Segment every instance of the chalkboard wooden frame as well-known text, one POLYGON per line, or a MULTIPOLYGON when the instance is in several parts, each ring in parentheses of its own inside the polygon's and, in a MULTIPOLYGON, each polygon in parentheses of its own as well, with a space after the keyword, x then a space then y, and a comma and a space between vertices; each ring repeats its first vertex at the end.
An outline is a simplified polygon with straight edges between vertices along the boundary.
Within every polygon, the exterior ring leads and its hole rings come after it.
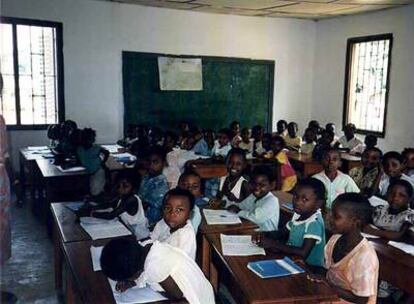
MULTIPOLYGON (((124 105, 124 109, 126 109, 127 95, 127 81, 125 78, 126 72, 126 68, 125 62, 128 57, 134 55, 144 59, 155 59, 160 56, 179 58, 201 58, 203 62, 203 70, 204 68, 204 60, 211 61, 216 61, 219 63, 247 63, 267 66, 269 75, 268 79, 267 108, 267 123, 263 127, 269 132, 273 131, 272 130, 274 88, 274 79, 275 61, 271 60, 253 59, 246 58, 228 57, 193 55, 182 55, 158 53, 137 52, 127 51, 122 51, 122 57, 123 93, 124 105)), ((126 110, 124 110, 124 130, 125 132, 129 122, 128 122, 126 110)), ((158 82, 158 89, 161 92, 166 92, 160 90, 158 82)), ((204 78, 203 80, 203 87, 204 85, 204 78)), ((226 126, 224 123, 222 127, 226 126)))

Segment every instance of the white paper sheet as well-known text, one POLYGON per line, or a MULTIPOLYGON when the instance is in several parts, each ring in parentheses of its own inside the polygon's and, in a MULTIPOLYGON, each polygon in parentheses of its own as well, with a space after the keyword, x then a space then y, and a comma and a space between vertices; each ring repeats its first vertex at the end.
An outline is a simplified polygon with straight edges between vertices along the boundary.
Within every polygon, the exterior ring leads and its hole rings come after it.
POLYGON ((111 220, 107 220, 92 218, 81 218, 80 223, 81 227, 88 233, 93 240, 123 236, 129 235, 133 234, 117 219, 111 220))
POLYGON ((136 161, 137 158, 133 155, 129 153, 125 152, 127 153, 122 153, 112 154, 112 155, 117 161, 121 160, 125 160, 127 159, 132 162, 132 161, 136 161))
POLYGON ((163 296, 159 293, 153 290, 149 287, 142 288, 134 287, 129 289, 122 293, 115 290, 116 282, 112 280, 108 279, 110 285, 113 292, 114 298, 117 304, 126 304, 145 303, 149 303, 158 301, 167 300, 167 298, 163 296))
POLYGON ((50 151, 50 148, 46 146, 29 146, 28 145, 27 150, 34 151, 46 150, 50 151))
POLYGON ((366 238, 370 239, 381 238, 378 236, 366 233, 361 233, 362 236, 366 238))
POLYGON ((342 154, 341 157, 342 159, 350 161, 361 161, 361 157, 359 156, 348 154, 342 154))
POLYGON ((100 258, 104 246, 97 247, 91 246, 90 249, 92 261, 93 269, 95 272, 98 271, 102 270, 101 267, 100 262, 100 258))
POLYGON ((113 153, 118 153, 119 149, 123 149, 123 147, 119 145, 115 144, 111 144, 107 145, 102 145, 100 146, 108 151, 108 152, 113 153))
POLYGON ((413 255, 414 255, 414 246, 406 243, 401 242, 389 241, 388 243, 389 245, 399 249, 403 251, 408 254, 413 255))
POLYGON ((82 172, 86 170, 86 168, 81 166, 70 167, 70 168, 64 169, 60 166, 57 166, 58 170, 60 170, 60 171, 65 173, 76 172, 82 172))
POLYGON ((207 224, 210 225, 226 225, 237 224, 241 224, 241 220, 240 219, 237 215, 226 210, 220 210, 204 209, 203 212, 206 219, 207 224))
POLYGON ((252 242, 250 235, 228 235, 220 234, 223 255, 228 256, 242 256, 261 255, 265 255, 265 250, 252 242))

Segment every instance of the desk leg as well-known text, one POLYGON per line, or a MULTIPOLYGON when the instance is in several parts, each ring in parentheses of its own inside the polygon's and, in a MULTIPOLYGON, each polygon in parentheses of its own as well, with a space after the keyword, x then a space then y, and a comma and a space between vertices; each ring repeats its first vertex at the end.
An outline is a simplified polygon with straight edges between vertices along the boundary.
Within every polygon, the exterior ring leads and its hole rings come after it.
POLYGON ((55 223, 53 232, 54 250, 54 258, 55 278, 55 289, 60 290, 62 287, 62 250, 56 225, 55 223))
POLYGON ((76 304, 75 301, 75 296, 73 286, 73 280, 71 272, 67 277, 66 280, 66 304, 76 304))
POLYGON ((210 272, 210 251, 211 249, 208 241, 205 236, 204 234, 202 237, 202 251, 201 264, 202 270, 207 279, 209 278, 210 272))
POLYGON ((210 277, 209 279, 215 293, 216 294, 218 293, 219 289, 219 281, 218 272, 214 264, 212 263, 210 263, 210 277))

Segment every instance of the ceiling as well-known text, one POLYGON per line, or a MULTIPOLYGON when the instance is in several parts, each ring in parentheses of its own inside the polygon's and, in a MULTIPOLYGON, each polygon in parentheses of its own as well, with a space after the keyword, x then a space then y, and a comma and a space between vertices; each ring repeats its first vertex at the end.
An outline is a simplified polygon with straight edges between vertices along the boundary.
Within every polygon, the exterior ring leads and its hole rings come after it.
POLYGON ((282 17, 308 19, 314 20, 339 16, 355 14, 392 8, 410 4, 414 4, 414 0, 304 0, 205 0, 103 0, 106 1, 117 2, 134 4, 148 6, 212 13, 227 14, 248 16, 271 17, 282 17))

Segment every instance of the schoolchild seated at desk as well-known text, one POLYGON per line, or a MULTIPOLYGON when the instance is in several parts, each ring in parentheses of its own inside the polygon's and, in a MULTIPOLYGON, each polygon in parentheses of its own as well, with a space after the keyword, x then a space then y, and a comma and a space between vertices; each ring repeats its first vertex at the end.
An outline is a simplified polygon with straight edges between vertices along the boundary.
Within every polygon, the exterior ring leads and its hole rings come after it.
POLYGON ((194 196, 187 190, 176 188, 167 192, 164 199, 163 212, 163 217, 155 226, 150 235, 151 240, 166 243, 181 250, 189 256, 190 258, 195 259, 196 251, 196 238, 194 229, 190 219, 191 213, 194 207, 194 196))
POLYGON ((203 133, 197 128, 198 129, 194 129, 191 133, 191 135, 194 141, 194 145, 191 150, 194 151, 195 154, 203 156, 209 156, 211 153, 210 149, 208 147, 207 143, 204 138, 203 133))
POLYGON ((316 134, 313 129, 307 128, 304 133, 304 141, 301 146, 300 148, 300 152, 306 154, 312 154, 314 148, 316 144, 316 140, 317 138, 316 134))
POLYGON ((96 136, 96 131, 90 128, 84 128, 81 133, 81 145, 77 148, 76 153, 80 163, 84 168, 85 166, 87 172, 91 174, 89 182, 90 184, 90 194, 95 197, 99 195, 103 194, 104 189, 106 181, 104 166, 109 156, 109 152, 98 145, 94 144, 96 136))
POLYGON ((236 213, 242 218, 244 218, 258 225, 260 231, 274 231, 278 229, 279 217, 279 201, 273 194, 271 191, 274 187, 274 179, 273 174, 270 168, 265 166, 261 166, 255 168, 252 174, 252 185, 253 193, 251 194, 239 204, 229 206, 227 209, 231 212, 236 213))
POLYGON ((117 281, 116 290, 122 292, 134 286, 143 287, 149 286, 156 291, 163 292, 168 299, 178 300, 184 297, 189 303, 200 304, 214 304, 215 302, 213 289, 196 263, 181 250, 170 245, 156 241, 152 244, 143 247, 133 240, 125 239, 116 239, 111 241, 103 248, 100 262, 103 273, 112 280, 117 281))
POLYGON ((163 149, 160 147, 153 147, 148 154, 149 163, 148 172, 143 178, 138 194, 142 201, 150 227, 154 225, 162 218, 162 210, 164 194, 168 192, 168 185, 167 178, 162 174, 165 163, 165 155, 163 149))
POLYGON ((250 193, 247 180, 243 176, 247 163, 245 151, 239 148, 234 148, 228 153, 227 160, 227 169, 228 175, 220 178, 219 186, 219 190, 215 198, 210 201, 210 205, 213 207, 217 207, 223 205, 223 203, 227 205, 235 203, 239 203, 245 199, 250 193))
POLYGON ((228 153, 231 149, 232 148, 230 143, 231 139, 231 131, 228 129, 221 129, 218 133, 217 139, 215 142, 211 152, 212 157, 221 158, 223 159, 226 158, 228 153))
POLYGON ((296 173, 291 164, 285 151, 284 150, 285 146, 285 142, 283 138, 279 136, 274 136, 271 141, 271 145, 273 157, 277 160, 281 167, 281 176, 282 182, 281 191, 288 192, 292 190, 295 186, 297 182, 297 177, 296 173))
POLYGON ((255 157, 261 158, 265 158, 270 152, 271 154, 271 143, 272 135, 269 133, 265 133, 262 138, 261 140, 262 141, 257 144, 254 154, 255 157))
POLYGON ((246 154, 252 154, 253 152, 254 141, 251 137, 251 130, 248 128, 243 128, 241 131, 241 140, 238 145, 238 148, 245 150, 246 154))
POLYGON ((295 193, 293 199, 293 203, 294 213, 291 220, 279 231, 264 234, 272 239, 263 239, 262 246, 272 251, 299 256, 308 264, 312 266, 324 267, 324 249, 326 242, 324 221, 321 210, 324 207, 326 194, 325 188, 322 182, 314 178, 308 178, 300 181, 296 187, 295 193), (286 244, 272 240, 273 238, 284 241, 287 240, 286 244))
POLYGON ((294 122, 290 122, 287 127, 287 131, 288 133, 284 138, 286 146, 286 148, 297 151, 301 147, 302 141, 301 137, 297 135, 298 129, 298 124, 294 122))
POLYGON ((327 130, 323 130, 321 134, 321 136, 318 141, 312 152, 312 158, 317 161, 321 161, 326 151, 331 149, 332 144, 333 140, 333 134, 327 130))
POLYGON ((406 148, 402 151, 402 155, 404 160, 404 166, 405 168, 404 173, 412 178, 414 178, 414 148, 406 148))
POLYGON ((256 125, 254 126, 253 126, 251 131, 251 135, 253 142, 253 156, 260 155, 265 152, 263 148, 263 142, 262 144, 264 134, 264 130, 262 126, 260 125, 256 125))
POLYGON ((343 133, 344 131, 344 136, 340 137, 336 143, 335 142, 334 148, 339 148, 344 150, 348 152, 357 146, 363 143, 362 142, 361 140, 355 136, 356 127, 354 124, 350 123, 344 127, 343 133))
MULTIPOLYGON (((374 304, 377 300, 377 292, 379 268, 379 261, 375 250, 371 244, 361 234, 361 230, 367 223, 371 221, 372 211, 368 199, 358 193, 344 193, 337 197, 332 206, 332 231, 334 234, 328 242, 325 248, 325 258, 326 278, 329 284, 333 287, 340 298, 346 301, 345 303, 363 303, 374 304)), ((312 275, 308 279, 318 282, 322 282, 316 276, 312 275)))
POLYGON ((377 145, 377 138, 376 136, 372 134, 367 134, 364 140, 364 143, 362 143, 358 145, 352 149, 350 151, 351 154, 360 155, 367 149, 376 147, 377 145))
POLYGON ((353 180, 349 175, 345 174, 338 170, 341 164, 341 157, 339 151, 332 148, 326 151, 322 161, 322 163, 324 170, 312 176, 318 179, 324 183, 327 192, 327 196, 326 207, 330 209, 335 198, 340 194, 348 192, 360 192, 358 187, 353 180))
POLYGON ((137 237, 138 240, 149 236, 148 222, 140 199, 135 193, 137 184, 132 176, 125 174, 120 174, 117 178, 116 187, 117 197, 108 203, 103 203, 96 206, 88 206, 79 210, 78 213, 79 216, 90 216, 103 219, 113 219, 119 216, 125 224, 130 227, 137 237), (107 209, 111 207, 110 211, 103 209, 107 209))

